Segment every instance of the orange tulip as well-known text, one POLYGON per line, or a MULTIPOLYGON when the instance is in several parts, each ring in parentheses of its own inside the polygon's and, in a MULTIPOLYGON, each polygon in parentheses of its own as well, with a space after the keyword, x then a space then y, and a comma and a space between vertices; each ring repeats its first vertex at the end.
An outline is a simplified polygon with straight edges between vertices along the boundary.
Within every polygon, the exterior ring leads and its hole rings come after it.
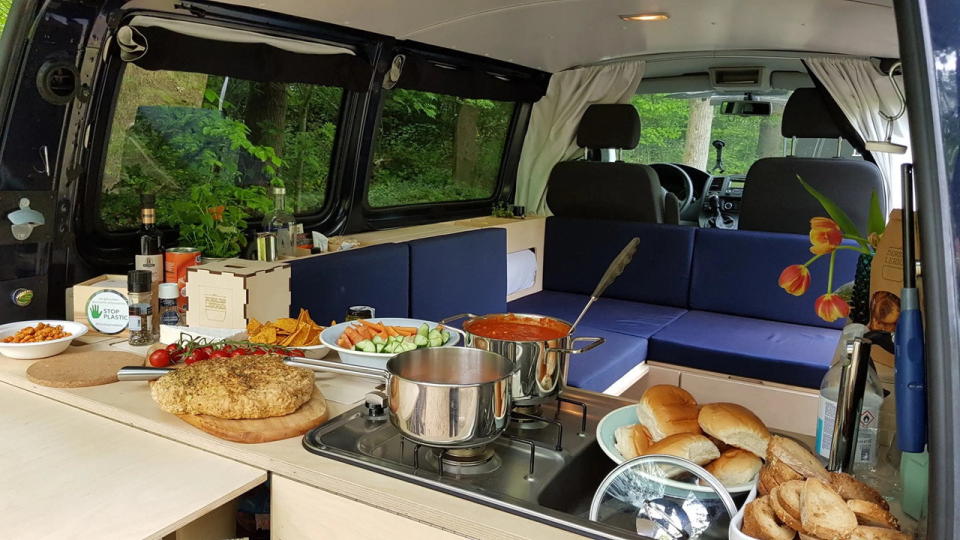
POLYGON ((838 319, 848 317, 851 309, 848 303, 836 294, 828 293, 817 298, 814 305, 817 315, 822 319, 828 322, 833 322, 838 319))
POLYGON ((810 220, 811 229, 809 235, 810 240, 812 244, 810 251, 814 254, 819 255, 828 254, 834 251, 843 239, 843 234, 838 225, 831 219, 823 217, 815 217, 810 220))
POLYGON ((223 219, 223 215, 225 207, 221 205, 221 206, 212 207, 207 210, 211 215, 212 218, 216 221, 220 221, 223 219))
POLYGON ((807 291, 811 281, 811 276, 807 266, 796 264, 785 268, 780 275, 778 283, 787 293, 796 296, 801 296, 807 291))

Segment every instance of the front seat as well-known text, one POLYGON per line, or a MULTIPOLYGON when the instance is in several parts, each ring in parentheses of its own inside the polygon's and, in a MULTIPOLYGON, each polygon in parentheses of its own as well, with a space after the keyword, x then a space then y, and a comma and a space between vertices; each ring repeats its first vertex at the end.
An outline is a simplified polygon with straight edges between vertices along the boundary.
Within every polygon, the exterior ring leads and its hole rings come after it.
MULTIPOLYGON (((883 180, 879 168, 874 164, 864 160, 845 158, 806 158, 790 156, 775 158, 763 158, 754 163, 747 172, 738 229, 761 231, 808 234, 812 217, 827 215, 820 203, 806 191, 797 179, 797 175, 842 208, 862 233, 866 235, 871 194, 876 191, 884 216, 886 211, 883 180)), ((794 91, 785 106, 781 128, 783 137, 840 139, 844 136, 832 118, 827 105, 817 88, 802 88, 794 91)))
POLYGON ((555 165, 548 178, 546 203, 555 216, 588 219, 597 219, 679 224, 679 200, 661 187, 657 173, 647 165, 626 163, 619 160, 619 150, 636 148, 640 135, 640 118, 635 108, 629 104, 595 104, 588 107, 579 124, 577 132, 577 144, 588 150, 588 157, 593 159, 615 155, 615 161, 600 161, 594 160, 561 162, 555 165))

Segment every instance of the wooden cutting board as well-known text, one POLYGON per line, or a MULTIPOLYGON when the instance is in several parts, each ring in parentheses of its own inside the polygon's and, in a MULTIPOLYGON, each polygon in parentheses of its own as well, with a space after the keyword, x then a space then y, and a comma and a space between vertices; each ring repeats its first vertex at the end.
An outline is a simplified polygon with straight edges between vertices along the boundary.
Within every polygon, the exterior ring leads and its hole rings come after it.
POLYGON ((219 418, 207 415, 196 415, 186 414, 178 416, 188 423, 210 434, 229 441, 244 443, 262 443, 300 436, 323 423, 330 417, 326 401, 319 388, 316 387, 310 400, 293 413, 280 417, 236 420, 219 418))
POLYGON ((34 362, 25 372, 30 381, 45 386, 63 388, 72 388, 101 385, 117 382, 117 372, 121 367, 141 365, 143 360, 140 355, 119 351, 90 351, 63 354, 34 362))

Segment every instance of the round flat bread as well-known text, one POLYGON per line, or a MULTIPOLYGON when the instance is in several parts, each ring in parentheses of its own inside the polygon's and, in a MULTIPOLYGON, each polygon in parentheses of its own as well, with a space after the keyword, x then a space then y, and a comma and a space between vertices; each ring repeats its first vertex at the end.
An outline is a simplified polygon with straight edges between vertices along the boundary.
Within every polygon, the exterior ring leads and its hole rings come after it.
POLYGON ((161 377, 151 385, 151 395, 162 409, 173 414, 199 414, 228 419, 251 419, 281 416, 294 412, 311 398, 315 386, 313 370, 285 365, 279 356, 237 356, 239 357, 209 359, 175 370, 161 377))

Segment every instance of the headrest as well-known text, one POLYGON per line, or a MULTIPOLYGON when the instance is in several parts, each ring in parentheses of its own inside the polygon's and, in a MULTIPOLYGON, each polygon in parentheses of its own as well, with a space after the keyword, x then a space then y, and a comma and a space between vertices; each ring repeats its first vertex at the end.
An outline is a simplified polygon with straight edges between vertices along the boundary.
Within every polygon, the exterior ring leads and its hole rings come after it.
POLYGON ((588 107, 580 121, 577 133, 577 143, 579 147, 594 149, 616 148, 621 149, 631 149, 637 146, 640 135, 640 118, 634 106, 630 104, 593 104, 588 107))
POLYGON ((829 106, 818 89, 814 88, 798 88, 791 95, 784 109, 781 127, 781 134, 785 137, 812 138, 842 138, 843 134, 832 118, 829 106))

